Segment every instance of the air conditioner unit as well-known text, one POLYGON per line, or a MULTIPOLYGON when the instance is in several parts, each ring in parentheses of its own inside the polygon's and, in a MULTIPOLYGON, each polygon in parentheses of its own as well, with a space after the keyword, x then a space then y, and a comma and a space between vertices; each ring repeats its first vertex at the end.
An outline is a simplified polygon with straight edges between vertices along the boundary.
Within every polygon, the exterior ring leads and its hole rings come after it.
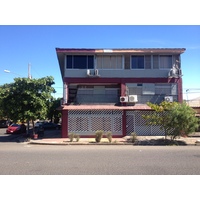
POLYGON ((166 102, 173 102, 173 96, 165 96, 164 99, 166 102))
POLYGON ((88 74, 86 75, 91 76, 90 70, 88 68, 87 73, 88 74))
POLYGON ((135 102, 133 103, 138 102, 137 95, 129 95, 129 102, 135 102))
POLYGON ((128 102, 128 96, 121 96, 120 98, 120 102, 123 103, 128 102))
POLYGON ((99 76, 99 73, 98 69, 95 69, 95 76, 99 76))

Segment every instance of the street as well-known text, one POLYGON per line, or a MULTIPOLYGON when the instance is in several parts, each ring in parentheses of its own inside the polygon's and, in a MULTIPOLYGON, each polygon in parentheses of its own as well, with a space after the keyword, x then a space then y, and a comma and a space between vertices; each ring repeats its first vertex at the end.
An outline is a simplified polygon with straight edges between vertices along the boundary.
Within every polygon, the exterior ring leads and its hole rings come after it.
POLYGON ((0 174, 3 175, 200 175, 200 146, 131 146, 127 145, 121 146, 113 145, 109 146, 99 145, 94 145, 87 146, 83 145, 73 146, 68 145, 64 146, 50 145, 31 145, 26 143, 6 142, 0 142, 0 174))

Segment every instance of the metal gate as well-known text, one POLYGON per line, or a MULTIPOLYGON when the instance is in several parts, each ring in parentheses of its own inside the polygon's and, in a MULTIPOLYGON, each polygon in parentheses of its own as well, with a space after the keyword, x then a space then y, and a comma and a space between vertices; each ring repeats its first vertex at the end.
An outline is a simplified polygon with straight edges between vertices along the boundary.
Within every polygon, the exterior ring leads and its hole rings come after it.
POLYGON ((127 111, 126 114, 126 135, 131 135, 132 132, 134 132, 139 136, 162 136, 164 135, 164 131, 162 129, 161 131, 159 126, 152 125, 148 125, 147 126, 146 121, 143 117, 143 115, 149 115, 154 111, 141 111, 137 110, 139 111, 127 111))
POLYGON ((113 135, 122 135, 122 111, 114 110, 71 110, 73 111, 68 111, 68 133, 72 132, 77 134, 84 135, 94 135, 94 133, 98 130, 102 130, 106 132, 111 131, 113 135))
MULTIPOLYGON (((122 128, 123 127, 122 123, 122 119, 123 111, 119 110, 71 110, 69 111, 68 112, 68 133, 74 133, 82 135, 94 135, 94 133, 98 130, 102 130, 105 132, 111 131, 113 135, 123 135, 122 128)), ((164 132, 165 131, 161 130, 159 126, 152 125, 148 125, 147 126, 146 121, 143 117, 143 115, 149 115, 154 111, 144 111, 137 110, 133 111, 126 111, 126 135, 131 135, 132 132, 134 132, 139 136, 164 136, 164 132)))

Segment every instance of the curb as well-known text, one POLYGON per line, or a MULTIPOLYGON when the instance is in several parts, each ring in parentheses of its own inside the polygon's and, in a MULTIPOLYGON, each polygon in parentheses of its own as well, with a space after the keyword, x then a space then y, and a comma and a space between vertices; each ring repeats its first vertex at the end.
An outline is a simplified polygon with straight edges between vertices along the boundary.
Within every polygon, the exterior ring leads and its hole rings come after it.
MULTIPOLYGON (((37 145, 63 145, 67 146, 80 145, 123 145, 140 146, 169 146, 171 145, 157 144, 152 144, 154 143, 148 144, 150 143, 138 144, 136 142, 136 144, 129 142, 114 142, 116 143, 102 142, 98 143, 92 142, 63 142, 65 141, 61 142, 51 141, 47 142, 43 141, 24 141, 28 144, 37 145)), ((185 143, 185 145, 176 145, 179 146, 200 146, 200 141, 197 141, 193 143, 185 143)))
POLYGON ((72 145, 70 146, 75 145, 135 145, 132 143, 102 143, 104 142, 100 143, 89 143, 91 142, 86 143, 76 142, 78 143, 66 142, 61 143, 55 142, 37 142, 31 141, 29 142, 28 143, 28 144, 43 145, 70 145, 68 146, 72 145))

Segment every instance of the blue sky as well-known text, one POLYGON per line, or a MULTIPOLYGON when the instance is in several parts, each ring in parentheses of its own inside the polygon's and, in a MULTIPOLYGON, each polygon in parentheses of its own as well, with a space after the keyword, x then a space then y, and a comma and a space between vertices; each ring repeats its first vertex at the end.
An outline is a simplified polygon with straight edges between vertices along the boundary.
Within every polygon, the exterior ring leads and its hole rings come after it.
POLYGON ((200 69, 200 25, 81 25, 8 25, 0 25, 0 84, 12 82, 14 78, 20 75, 25 77, 28 76, 28 63, 31 63, 31 74, 33 78, 39 78, 52 75, 56 81, 54 86, 57 92, 54 97, 62 97, 62 81, 58 62, 55 49, 56 47, 63 48, 186 48, 186 52, 182 54, 183 89, 183 93, 189 88, 187 98, 185 93, 184 98, 190 99, 200 96, 200 83, 199 79, 200 69), (5 69, 9 70, 13 73, 4 73, 5 69))

